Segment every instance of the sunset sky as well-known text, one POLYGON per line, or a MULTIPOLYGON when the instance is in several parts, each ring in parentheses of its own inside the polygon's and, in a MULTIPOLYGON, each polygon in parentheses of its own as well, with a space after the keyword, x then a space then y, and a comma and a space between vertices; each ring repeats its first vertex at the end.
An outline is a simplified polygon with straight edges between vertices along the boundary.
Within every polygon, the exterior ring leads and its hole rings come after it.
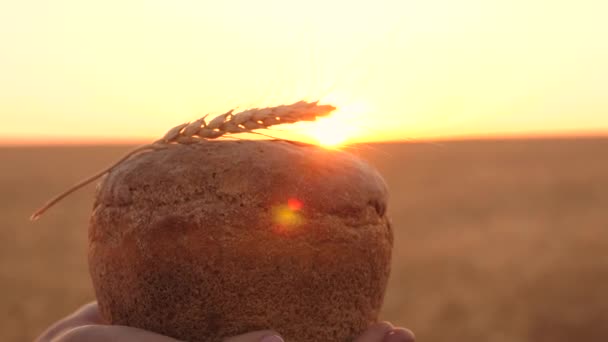
POLYGON ((321 128, 299 126, 287 136, 341 133, 353 141, 391 140, 501 134, 608 133, 608 0, 454 0, 296 1, 263 0, 251 1, 162 1, 0 0, 0 142, 40 142, 142 140, 154 139, 173 126, 208 113, 218 114, 229 109, 285 104, 303 99, 334 103, 341 110, 321 128))

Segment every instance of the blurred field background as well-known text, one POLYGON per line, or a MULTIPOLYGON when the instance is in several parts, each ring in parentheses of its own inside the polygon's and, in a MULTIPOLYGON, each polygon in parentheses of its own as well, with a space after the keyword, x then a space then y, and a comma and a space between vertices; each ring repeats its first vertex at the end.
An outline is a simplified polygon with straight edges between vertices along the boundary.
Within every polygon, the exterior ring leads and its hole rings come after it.
MULTIPOLYGON (((387 180, 391 193, 390 210, 396 235, 392 274, 382 317, 415 330, 419 341, 486 341, 490 342, 525 341, 608 341, 608 139, 479 140, 430 143, 392 143, 352 146, 347 150, 360 155, 377 167, 387 180)), ((0 341, 29 341, 50 324, 82 304, 94 299, 86 265, 87 221, 92 202, 92 186, 69 198, 36 224, 26 221, 32 211, 52 195, 111 162, 128 150, 128 146, 100 147, 0 147, 0 318, 0 341)))

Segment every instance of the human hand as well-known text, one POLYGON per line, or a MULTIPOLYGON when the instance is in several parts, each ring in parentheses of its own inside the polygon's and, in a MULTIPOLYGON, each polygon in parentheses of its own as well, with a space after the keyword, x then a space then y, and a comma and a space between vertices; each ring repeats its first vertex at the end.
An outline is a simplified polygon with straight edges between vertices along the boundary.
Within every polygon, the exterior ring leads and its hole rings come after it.
MULTIPOLYGON (((104 323, 99 313, 97 303, 93 302, 84 306, 71 315, 59 321, 47 329, 35 342, 104 342, 108 341, 119 342, 137 342, 141 341, 152 342, 179 342, 175 339, 140 329, 129 327, 108 325, 104 323)), ((363 334, 353 342, 414 342, 414 336, 408 329, 396 328, 387 322, 381 322, 373 325, 363 334)), ((225 339, 225 342, 284 342, 277 332, 266 330, 253 332, 225 339)))

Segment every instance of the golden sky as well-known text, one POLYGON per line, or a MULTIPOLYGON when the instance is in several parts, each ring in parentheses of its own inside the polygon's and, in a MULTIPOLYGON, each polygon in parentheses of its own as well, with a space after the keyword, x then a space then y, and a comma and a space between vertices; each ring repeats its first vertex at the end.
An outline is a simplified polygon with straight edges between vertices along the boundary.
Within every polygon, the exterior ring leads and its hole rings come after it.
POLYGON ((217 114, 231 108, 287 104, 301 99, 331 101, 340 107, 337 131, 356 141, 503 134, 590 132, 608 132, 608 0, 394 0, 355 1, 305 0, 210 1, 190 0, 162 1, 0 0, 0 141, 107 139, 154 139, 173 126, 208 113, 217 114))

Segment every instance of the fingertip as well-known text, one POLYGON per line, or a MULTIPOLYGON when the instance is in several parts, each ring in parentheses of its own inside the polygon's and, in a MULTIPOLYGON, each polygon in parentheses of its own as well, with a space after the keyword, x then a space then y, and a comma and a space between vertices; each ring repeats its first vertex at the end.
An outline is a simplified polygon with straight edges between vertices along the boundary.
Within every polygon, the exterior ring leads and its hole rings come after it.
POLYGON ((231 337, 224 339, 224 342, 284 342, 283 338, 282 338, 278 332, 271 330, 265 330, 261 331, 257 331, 231 337))
POLYGON ((382 341, 386 334, 390 332, 394 328, 392 324, 386 321, 375 323, 369 326, 367 330, 360 336, 354 342, 378 342, 382 341))
POLYGON ((74 327, 67 329, 60 334, 55 338, 50 341, 72 342, 81 341, 92 341, 98 337, 99 333, 99 326, 87 324, 74 327))
POLYGON ((283 338, 276 334, 271 334, 273 335, 268 335, 261 338, 260 342, 284 342, 283 338))
POLYGON ((52 340, 63 332, 75 327, 87 325, 105 324, 99 313, 98 307, 96 302, 91 302, 79 308, 71 314, 55 323, 49 327, 38 337, 36 341, 48 341, 52 340))
POLYGON ((69 329, 51 341, 64 342, 80 342, 84 341, 91 342, 106 342, 110 341, 115 342, 130 342, 135 341, 158 342, 180 342, 179 340, 152 332, 136 328, 124 326, 92 325, 84 325, 69 329))
POLYGON ((98 305, 96 301, 84 305, 74 312, 70 317, 74 319, 78 319, 91 324, 103 324, 104 321, 100 314, 98 305))
POLYGON ((403 328, 395 328, 386 335, 384 340, 382 341, 385 342, 414 342, 415 340, 415 336, 413 332, 411 330, 403 328))
POLYGON ((99 309, 98 307, 98 303, 95 301, 93 301, 82 306, 74 312, 76 313, 74 314, 85 315, 92 315, 98 313, 99 309))

